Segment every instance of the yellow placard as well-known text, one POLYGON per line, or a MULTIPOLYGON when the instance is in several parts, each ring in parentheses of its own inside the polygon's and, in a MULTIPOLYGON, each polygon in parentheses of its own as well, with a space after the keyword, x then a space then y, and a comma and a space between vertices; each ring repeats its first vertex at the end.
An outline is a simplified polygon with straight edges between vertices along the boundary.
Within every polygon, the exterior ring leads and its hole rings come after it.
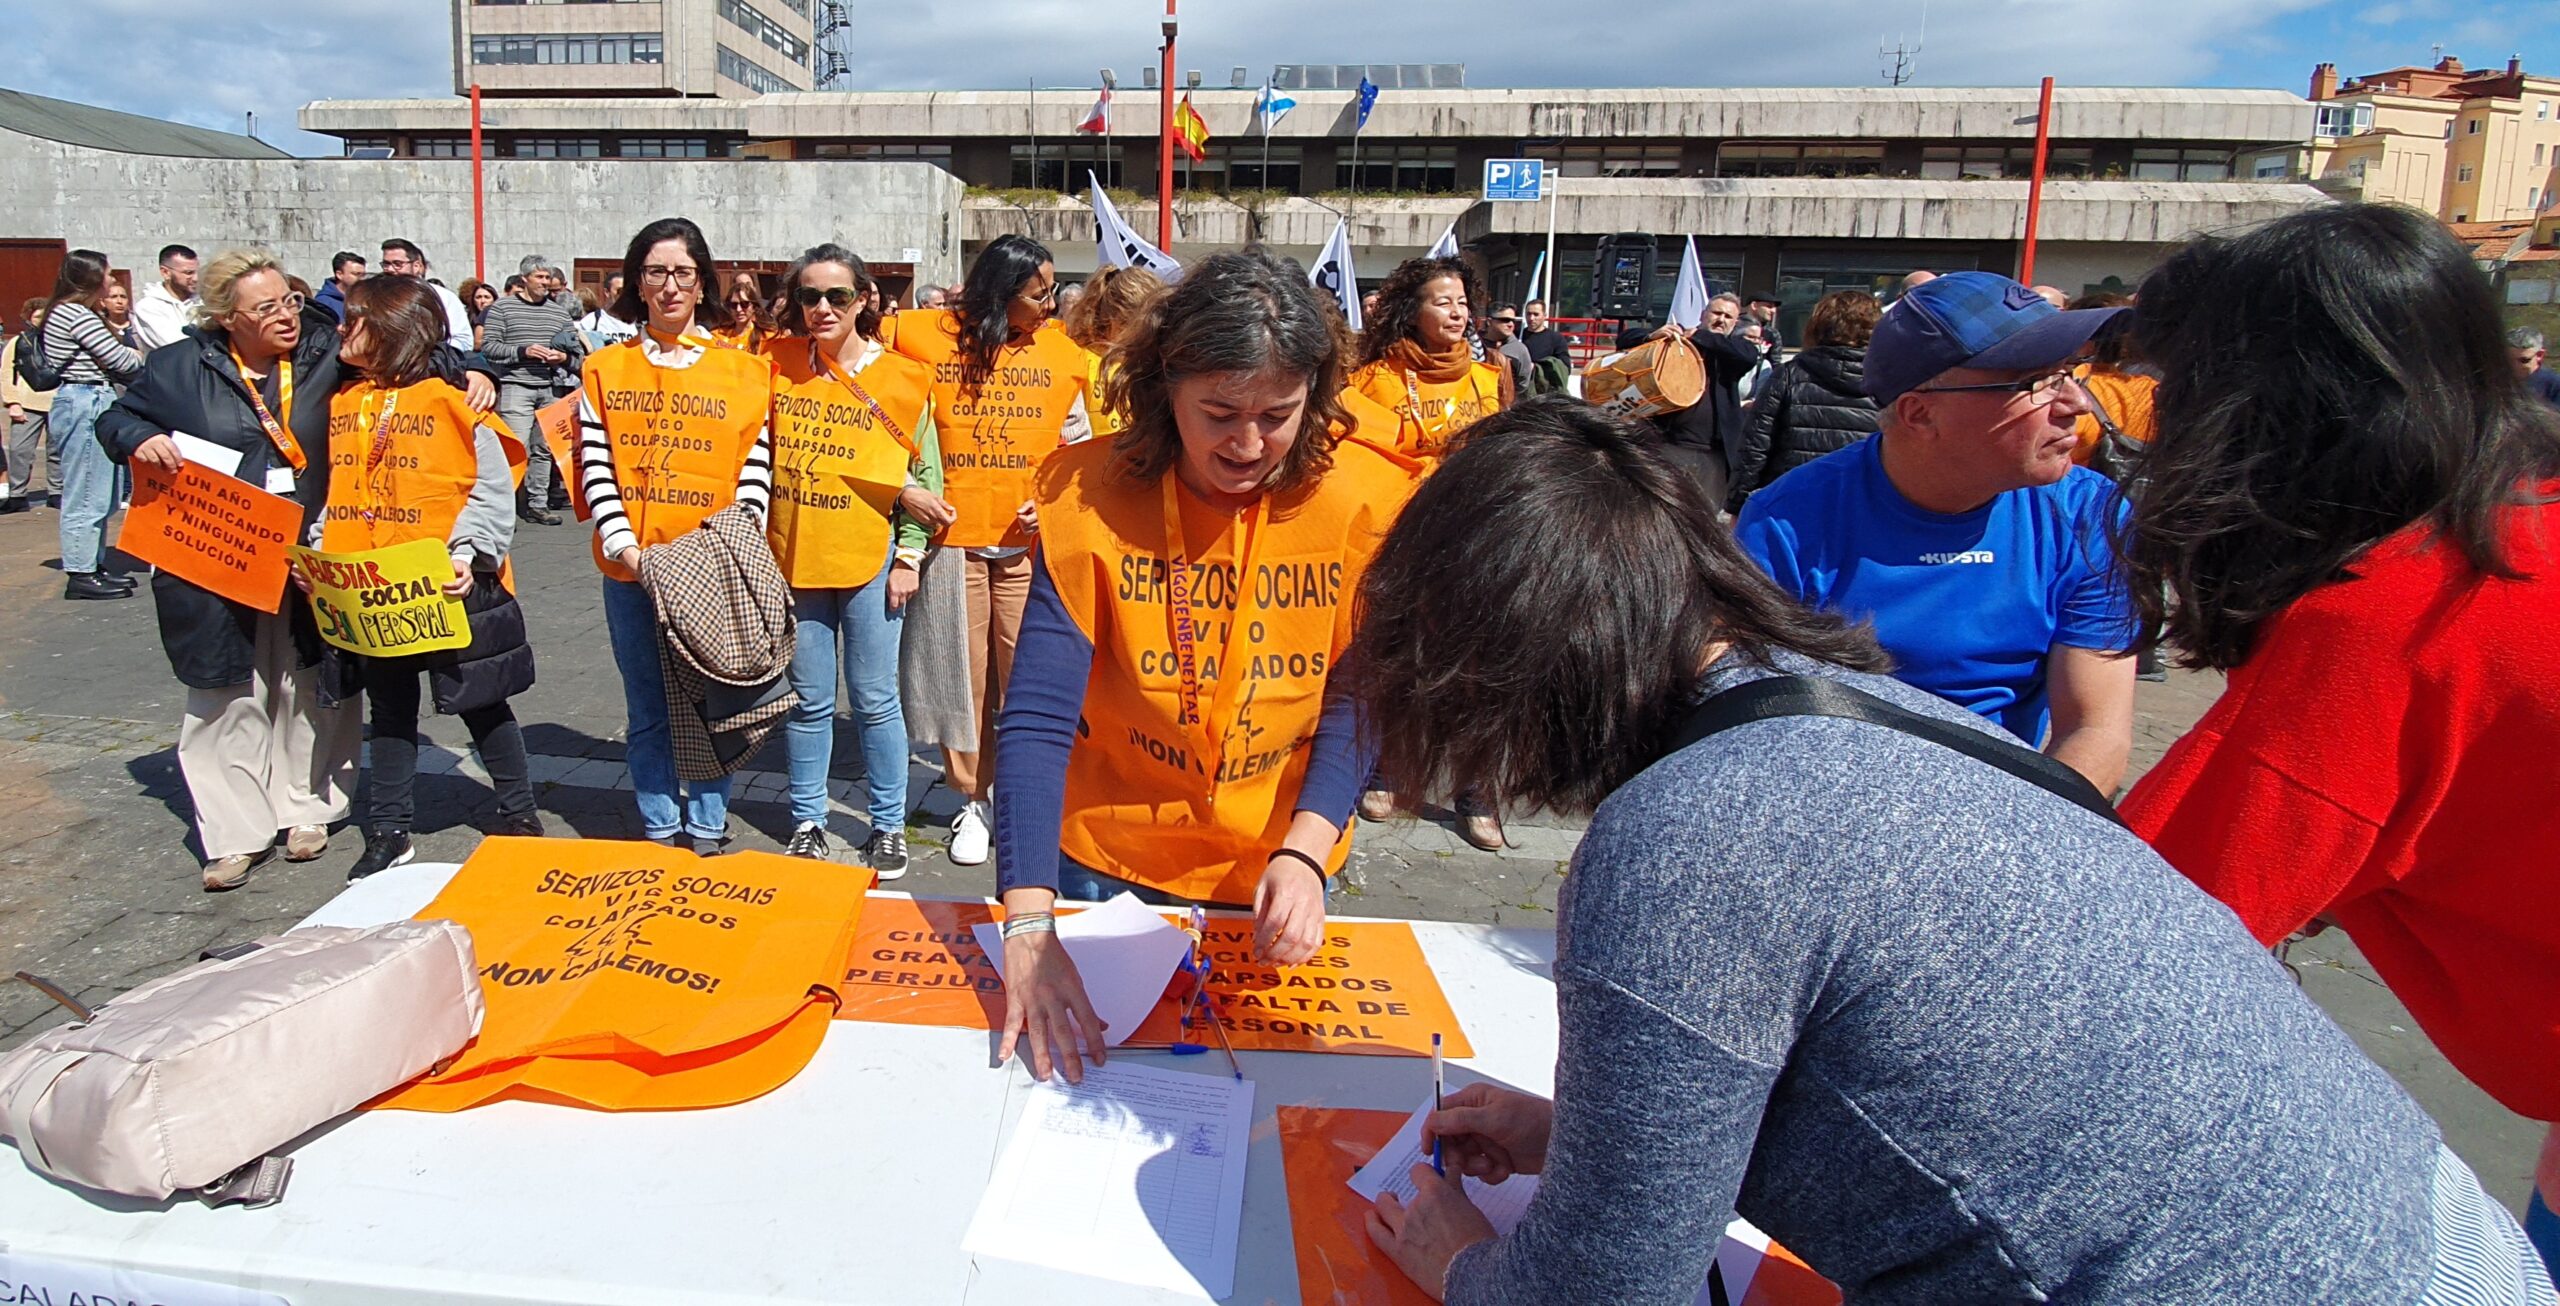
POLYGON ((321 637, 335 647, 366 656, 392 657, 464 648, 470 640, 463 602, 441 591, 456 575, 448 548, 436 540, 422 538, 382 549, 335 553, 295 546, 291 551, 296 568, 311 581, 310 601, 321 637))

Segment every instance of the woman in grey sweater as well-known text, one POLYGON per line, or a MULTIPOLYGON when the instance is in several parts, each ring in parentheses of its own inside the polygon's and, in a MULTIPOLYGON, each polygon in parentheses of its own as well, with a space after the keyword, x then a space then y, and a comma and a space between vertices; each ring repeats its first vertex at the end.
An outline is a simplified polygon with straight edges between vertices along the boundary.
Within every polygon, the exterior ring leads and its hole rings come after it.
POLYGON ((1777 674, 1842 684, 1945 728, 1985 733, 1969 714, 1890 679, 1871 637, 1783 599, 1715 523, 1713 506, 1633 430, 1579 405, 1545 399, 1489 419, 1413 498, 1369 572, 1351 667, 1389 772, 1445 794, 1466 783, 1506 806, 1596 811, 1559 904, 1559 1053, 1553 1102, 1485 1084, 1462 1089, 1430 1122, 1452 1159, 1446 1181, 1419 1169, 1414 1203, 1381 1200, 1371 1235, 1422 1288, 1452 1303, 1688 1303, 1697 1297, 1724 1225, 1738 1211, 1862 1302, 2550 1303, 2553 1291, 2510 1216, 2489 1202, 2424 1112, 2317 1010, 2235 920, 2102 812, 1945 744, 1865 721, 1797 715, 1755 721, 1673 748, 1698 701, 1777 674), (1540 1190, 1515 1232, 1498 1238, 1455 1180, 1539 1173, 1540 1190), (1582 547, 1555 550, 1560 523, 1582 547))

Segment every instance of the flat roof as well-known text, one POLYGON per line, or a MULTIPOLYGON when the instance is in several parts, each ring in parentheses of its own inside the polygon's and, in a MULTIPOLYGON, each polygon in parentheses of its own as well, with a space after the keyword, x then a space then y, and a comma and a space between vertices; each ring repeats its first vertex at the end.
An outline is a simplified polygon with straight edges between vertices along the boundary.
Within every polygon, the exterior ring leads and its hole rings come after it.
POLYGON ((289 152, 248 136, 193 126, 0 88, 0 129, 76 146, 141 155, 247 159, 292 157, 289 152))

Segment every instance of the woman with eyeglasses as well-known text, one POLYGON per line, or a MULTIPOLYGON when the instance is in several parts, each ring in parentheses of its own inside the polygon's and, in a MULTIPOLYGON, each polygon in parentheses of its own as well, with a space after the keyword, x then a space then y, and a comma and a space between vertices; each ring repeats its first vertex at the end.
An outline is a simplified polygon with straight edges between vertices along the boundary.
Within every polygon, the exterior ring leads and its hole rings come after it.
POLYGON ((990 243, 969 270, 957 308, 909 311, 897 331, 894 348, 934 369, 934 402, 943 437, 945 496, 955 512, 942 546, 964 551, 969 629, 968 660, 978 748, 946 750, 946 784, 965 801, 952 822, 948 854, 957 865, 982 864, 990 849, 989 760, 1032 576, 1030 549, 1040 530, 1033 487, 1037 467, 1059 444, 1085 438, 1090 430, 1093 358, 1050 318, 1058 282, 1048 250, 1027 237, 1006 233, 990 243))
POLYGON ((622 678, 627 710, 627 761, 645 837, 672 846, 684 835, 697 855, 719 853, 727 823, 728 778, 680 781, 677 771, 657 609, 638 572, 641 550, 674 541, 735 502, 764 514, 773 482, 770 431, 775 369, 767 357, 731 347, 714 336, 734 323, 729 308, 711 293, 719 285, 711 251, 699 227, 685 218, 663 218, 642 228, 628 245, 613 316, 643 325, 638 335, 588 355, 583 367, 578 474, 596 528, 592 550, 601 573, 610 645, 622 678))
POLYGON ((739 271, 727 278, 722 299, 730 315, 731 325, 714 333, 716 338, 737 348, 753 352, 760 351, 771 332, 771 318, 759 278, 753 272, 739 271))
MULTIPOLYGON (((193 806, 207 892, 235 889, 282 844, 287 861, 310 861, 327 851, 329 826, 347 815, 362 727, 353 710, 325 702, 319 671, 322 647, 307 604, 288 587, 266 608, 223 599, 162 569, 151 580, 161 638, 174 673, 189 688, 176 751, 193 806)), ((131 387, 97 422, 98 440, 112 459, 176 472, 185 461, 171 433, 182 432, 238 455, 236 478, 299 501, 308 526, 328 503, 330 401, 344 379, 337 322, 291 290, 283 268, 271 253, 228 251, 203 266, 195 336, 151 352, 131 387)), ((495 403, 495 385, 485 362, 443 348, 434 355, 436 375, 463 388, 473 411, 485 412, 495 403)))
POLYGON ((949 520, 940 498, 940 453, 932 402, 932 369, 885 349, 873 337, 879 319, 868 274, 855 254, 832 242, 809 249, 789 270, 780 334, 767 347, 777 373, 774 427, 775 472, 769 532, 777 562, 792 588, 797 641, 789 675, 798 701, 785 730, 794 831, 785 854, 822 859, 830 855, 826 825, 839 682, 851 685, 863 759, 870 830, 861 857, 883 882, 903 877, 909 865, 905 839, 908 741, 899 682, 904 610, 917 589, 933 520, 949 520))

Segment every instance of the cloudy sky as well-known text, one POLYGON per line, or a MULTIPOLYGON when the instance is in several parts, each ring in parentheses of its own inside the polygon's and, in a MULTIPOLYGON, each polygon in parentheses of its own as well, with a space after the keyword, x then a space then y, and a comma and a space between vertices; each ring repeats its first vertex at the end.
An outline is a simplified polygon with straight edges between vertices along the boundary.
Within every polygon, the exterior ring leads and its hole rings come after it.
MULTIPOLYGON (((1192 0, 1185 8, 1181 63, 1224 85, 1227 68, 1303 62, 1466 62, 1474 86, 1695 85, 1869 85, 1880 81, 1879 44, 1918 42, 1917 85, 2027 84, 2046 73, 2079 85, 2305 86, 2312 64, 2328 58, 2352 73, 2429 60, 2436 45, 2479 68, 2521 53, 2533 70, 2560 74, 2560 30, 2551 0, 1932 0, 1923 26, 1922 0, 1610 0, 1590 5, 1544 0, 1255 0, 1192 0)), ((9 36, 0 59, 0 86, 237 131, 254 112, 259 136, 301 153, 327 152, 335 142, 293 130, 295 109, 311 99, 451 94, 450 0, 8 0, 9 36)), ((852 84, 868 90, 1090 84, 1105 64, 1130 74, 1153 58, 1159 9, 1152 0, 857 0, 852 84)))

